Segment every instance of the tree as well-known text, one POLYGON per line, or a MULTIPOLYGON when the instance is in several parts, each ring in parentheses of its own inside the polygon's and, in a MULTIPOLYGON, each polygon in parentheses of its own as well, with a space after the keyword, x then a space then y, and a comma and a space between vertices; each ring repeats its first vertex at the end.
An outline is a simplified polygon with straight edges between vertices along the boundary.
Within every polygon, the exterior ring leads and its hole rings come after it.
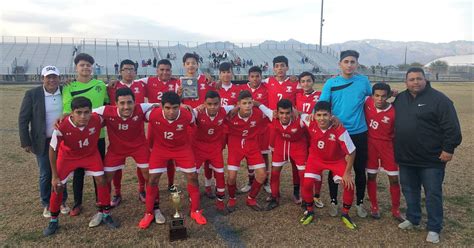
POLYGON ((410 66, 411 65, 405 64, 399 64, 398 66, 397 64, 398 70, 403 71, 407 71, 410 66))
POLYGON ((433 62, 429 65, 430 70, 434 73, 446 73, 448 69, 448 63, 445 61, 439 60, 437 60, 433 62))
POLYGON ((410 67, 421 67, 419 68, 423 67, 423 64, 422 64, 418 62, 414 62, 410 64, 410 67))

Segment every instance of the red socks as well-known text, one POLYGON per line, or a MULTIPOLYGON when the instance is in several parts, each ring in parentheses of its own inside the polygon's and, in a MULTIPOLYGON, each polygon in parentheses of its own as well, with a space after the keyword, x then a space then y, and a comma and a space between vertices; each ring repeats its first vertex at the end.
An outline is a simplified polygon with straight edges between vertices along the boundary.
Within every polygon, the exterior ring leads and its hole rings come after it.
POLYGON ((146 193, 147 191, 146 198, 146 203, 145 201, 146 209, 146 213, 148 213, 153 214, 153 213, 155 202, 159 203, 159 190, 158 185, 147 185, 146 188, 146 193), (155 200, 156 197, 156 202, 155 200))
POLYGON ((278 199, 280 196, 280 189, 279 191, 280 183, 280 176, 281 172, 276 170, 272 170, 271 175, 270 183, 271 187, 271 194, 273 198, 278 199))
POLYGON ((392 205, 392 213, 393 211, 397 211, 399 210, 400 202, 400 186, 397 182, 396 184, 390 184, 390 189, 392 205))
POLYGON ((227 184, 228 194, 229 194, 229 198, 235 198, 236 190, 236 184, 233 185, 227 184))
POLYGON ((123 171, 124 170, 120 169, 116 171, 115 171, 113 179, 113 183, 114 187, 115 195, 121 195, 121 183, 122 179, 123 171))
POLYGON ((374 209, 378 209, 377 190, 377 183, 376 179, 372 180, 373 179, 368 179, 367 182, 367 190, 368 194, 371 204, 371 208, 374 209))
POLYGON ((173 185, 174 183, 175 170, 176 170, 174 163, 171 159, 170 161, 168 161, 167 169, 168 185, 169 186, 173 185))
POLYGON ((214 174, 216 182, 216 195, 221 198, 224 198, 225 194, 225 178, 224 173, 218 172, 214 172, 214 174))
POLYGON ((342 211, 344 214, 348 214, 350 209, 351 208, 354 197, 354 189, 352 189, 350 190, 345 187, 344 186, 343 193, 343 206, 342 211))
POLYGON ((200 204, 200 196, 199 187, 188 183, 187 186, 187 188, 190 200, 190 208, 191 212, 195 212, 199 210, 200 204))
POLYGON ((263 184, 258 182, 256 181, 258 180, 254 180, 251 186, 250 193, 249 191, 249 196, 254 199, 256 198, 263 184))

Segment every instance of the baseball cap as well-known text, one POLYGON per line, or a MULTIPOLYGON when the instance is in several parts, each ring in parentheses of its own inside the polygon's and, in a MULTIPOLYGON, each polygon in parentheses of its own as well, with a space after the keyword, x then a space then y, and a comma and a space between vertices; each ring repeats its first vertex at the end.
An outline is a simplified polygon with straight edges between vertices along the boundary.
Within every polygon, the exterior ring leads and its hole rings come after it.
POLYGON ((41 75, 43 76, 47 76, 53 74, 54 74, 59 76, 60 74, 60 73, 57 67, 49 65, 50 66, 45 66, 42 70, 41 75))

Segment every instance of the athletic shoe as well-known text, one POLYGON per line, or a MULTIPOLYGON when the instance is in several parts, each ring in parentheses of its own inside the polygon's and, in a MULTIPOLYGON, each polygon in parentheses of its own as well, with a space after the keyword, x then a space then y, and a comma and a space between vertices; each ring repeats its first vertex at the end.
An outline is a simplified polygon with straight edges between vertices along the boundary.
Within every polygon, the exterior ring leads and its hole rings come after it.
POLYGON ((314 216, 314 212, 310 211, 312 212, 305 211, 304 216, 300 219, 300 223, 304 225, 306 225, 310 224, 313 220, 314 216))
POLYGON ((140 220, 139 224, 139 228, 143 229, 147 229, 150 225, 151 223, 154 219, 154 215, 149 213, 146 213, 142 219, 140 220))
POLYGON ((300 196, 299 197, 299 193, 298 195, 293 195, 292 198, 293 198, 293 202, 297 205, 301 204, 302 202, 302 200, 300 196))
POLYGON ((234 198, 229 198, 227 205, 227 207, 226 207, 229 212, 234 212, 236 208, 236 199, 234 198))
POLYGON ((107 214, 102 220, 104 224, 108 225, 106 226, 112 229, 115 229, 119 227, 119 223, 117 223, 117 222, 113 220, 112 216, 109 214, 107 214))
POLYGON ((50 221, 48 225, 48 227, 43 230, 43 235, 45 236, 49 236, 54 234, 59 229, 59 225, 58 221, 50 221))
POLYGON ((240 189, 241 194, 242 193, 246 193, 249 192, 251 188, 251 184, 248 184, 246 185, 240 189))
POLYGON ((403 230, 410 230, 414 228, 419 228, 419 225, 415 225, 410 222, 409 220, 405 220, 405 221, 399 224, 398 227, 403 230))
POLYGON ((271 187, 269 183, 266 183, 263 188, 264 188, 265 191, 269 194, 271 194, 271 187))
POLYGON ((337 204, 336 204, 333 202, 331 202, 329 210, 329 215, 333 217, 336 217, 338 214, 338 208, 337 204))
POLYGON ((210 199, 215 199, 216 197, 216 196, 212 190, 212 187, 210 186, 206 186, 205 188, 206 196, 210 199))
POLYGON ((61 203, 60 210, 61 214, 68 215, 71 210, 67 205, 63 203, 62 205, 61 203))
POLYGON ((439 237, 439 233, 433 232, 434 231, 429 231, 426 238, 426 241, 431 243, 435 243, 435 244, 440 242, 439 237))
POLYGON ((370 214, 373 219, 379 219, 381 218, 380 213, 378 209, 378 208, 371 207, 370 214))
POLYGON ((324 206, 324 205, 320 198, 314 197, 313 196, 314 205, 318 208, 323 208, 324 206))
POLYGON ((144 190, 143 192, 139 192, 139 200, 144 203, 146 202, 146 193, 144 190))
POLYGON ((117 195, 113 196, 113 198, 110 204, 112 208, 113 207, 118 207, 120 204, 122 199, 120 195, 117 195))
POLYGON ((44 208, 43 213, 43 217, 47 218, 51 218, 51 214, 48 208, 44 208))
POLYGON ((273 198, 272 198, 270 202, 269 202, 265 208, 265 211, 269 211, 274 209, 275 208, 279 206, 279 203, 277 199, 273 198))
POLYGON ((405 221, 405 219, 401 214, 399 210, 395 210, 394 212, 392 209, 392 217, 401 223, 405 221))
POLYGON ((191 218, 196 221, 197 224, 201 225, 205 225, 207 222, 206 218, 202 215, 203 210, 197 210, 199 211, 191 212, 191 218))
POLYGON ((89 227, 96 227, 100 225, 102 221, 103 217, 103 213, 99 212, 97 212, 92 218, 89 223, 89 227))
POLYGON ((356 205, 357 213, 357 215, 361 218, 366 218, 368 214, 363 205, 364 204, 358 204, 360 205, 356 205))
POLYGON ((73 208, 69 213, 70 216, 78 216, 82 211, 82 206, 81 205, 77 206, 73 207, 73 208))
POLYGON ((253 198, 249 197, 247 197, 246 204, 248 206, 252 209, 256 211, 261 211, 262 209, 257 202, 257 200, 253 198))
POLYGON ((349 229, 353 229, 357 228, 356 224, 352 221, 348 214, 342 214, 342 217, 341 218, 343 222, 349 229))
POLYGON ((154 210, 154 214, 155 222, 158 224, 163 224, 167 221, 166 220, 164 216, 161 212, 160 209, 156 209, 154 210))
POLYGON ((225 211, 225 205, 222 199, 217 199, 215 202, 216 209, 217 211, 223 213, 221 212, 225 211))

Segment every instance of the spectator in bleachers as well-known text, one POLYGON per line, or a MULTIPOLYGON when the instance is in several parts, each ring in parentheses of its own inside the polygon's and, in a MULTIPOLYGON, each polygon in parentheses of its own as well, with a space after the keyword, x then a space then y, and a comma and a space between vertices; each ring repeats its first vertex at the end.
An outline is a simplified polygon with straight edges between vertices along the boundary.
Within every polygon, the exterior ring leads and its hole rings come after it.
POLYGON ((135 66, 136 72, 138 69, 139 65, 138 61, 135 61, 135 66))
POLYGON ((157 63, 157 59, 158 58, 154 57, 153 62, 153 67, 156 68, 157 63))
POLYGON ((146 66, 151 66, 152 64, 152 60, 149 58, 146 63, 148 65, 146 66))
POLYGON ((171 58, 170 53, 167 53, 166 58, 169 60, 171 58))
POLYGON ((99 74, 100 76, 101 72, 101 68, 100 68, 101 66, 97 63, 95 63, 94 68, 94 77, 96 80, 99 74))
POLYGON ((114 74, 117 75, 118 75, 118 71, 119 67, 118 63, 115 63, 114 66, 114 74))

